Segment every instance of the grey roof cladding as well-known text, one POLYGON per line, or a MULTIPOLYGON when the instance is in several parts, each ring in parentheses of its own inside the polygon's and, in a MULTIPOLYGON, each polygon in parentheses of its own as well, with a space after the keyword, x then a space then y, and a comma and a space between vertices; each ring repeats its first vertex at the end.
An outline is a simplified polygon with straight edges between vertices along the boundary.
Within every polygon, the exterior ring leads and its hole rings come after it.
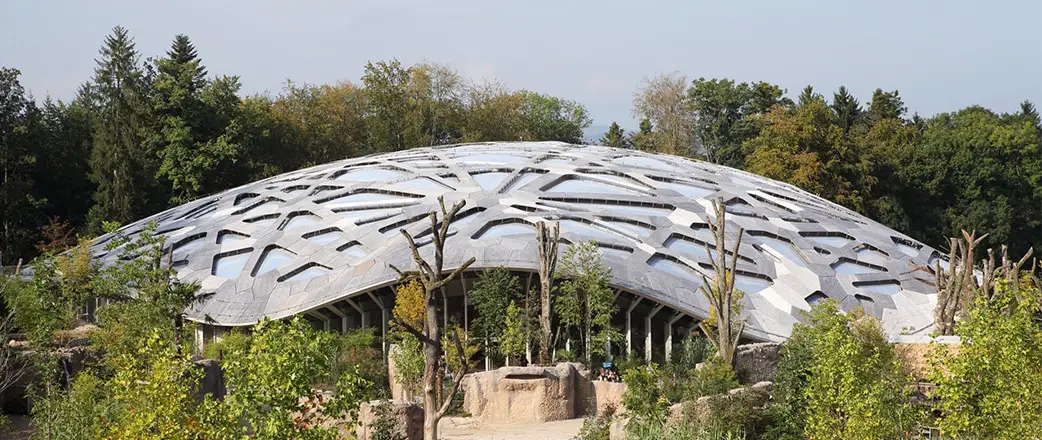
MULTIPOLYGON (((808 299, 833 298, 850 308, 859 304, 881 319, 889 334, 929 332, 936 296, 912 269, 937 256, 936 251, 870 219, 790 185, 737 170, 690 159, 631 150, 550 142, 475 143, 415 149, 343 160, 268 178, 179 206, 122 228, 118 233, 132 235, 153 219, 174 246, 174 260, 181 280, 199 283, 205 298, 187 312, 192 319, 227 326, 251 325, 264 317, 283 318, 394 283, 398 276, 389 266, 411 267, 403 228, 417 236, 429 227, 424 215, 436 208, 438 195, 450 204, 463 199, 467 203, 445 251, 446 268, 456 267, 470 257, 476 258, 475 269, 503 266, 532 272, 537 268, 534 224, 541 221, 561 221, 563 238, 570 242, 592 240, 601 244, 615 286, 701 319, 709 307, 698 288, 702 273, 710 277, 703 242, 710 242, 711 200, 722 199, 727 203, 729 241, 743 228, 737 284, 746 291, 747 337, 774 341, 788 338, 799 311, 809 309, 808 299)), ((105 263, 117 260, 119 251, 104 252, 105 235, 96 240, 94 254, 105 263)))

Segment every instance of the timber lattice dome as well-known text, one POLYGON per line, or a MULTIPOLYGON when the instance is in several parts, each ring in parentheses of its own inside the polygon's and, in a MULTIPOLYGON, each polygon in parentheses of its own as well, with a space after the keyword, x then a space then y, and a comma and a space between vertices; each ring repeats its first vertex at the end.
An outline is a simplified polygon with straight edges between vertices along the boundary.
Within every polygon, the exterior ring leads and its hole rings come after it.
MULTIPOLYGON (((547 220, 562 224, 562 253, 567 243, 592 240, 600 245, 615 287, 699 320, 707 315, 707 302, 698 290, 702 274, 711 275, 704 243, 713 241, 708 226, 712 200, 723 199, 728 207, 728 239, 733 240, 739 226, 746 230, 739 253, 737 286, 746 292, 746 336, 761 340, 779 340, 789 336, 798 311, 828 296, 849 309, 860 305, 881 319, 889 333, 929 331, 936 295, 913 265, 934 264, 938 252, 874 221, 797 188, 734 169, 677 157, 629 150, 548 142, 471 144, 407 150, 339 161, 277 176, 184 204, 127 226, 116 233, 132 236, 153 220, 173 250, 173 263, 182 280, 200 283, 203 299, 188 312, 191 319, 223 326, 251 325, 266 316, 276 319, 324 307, 392 284, 398 276, 388 265, 412 268, 406 241, 398 230, 406 228, 423 244, 428 212, 436 208, 438 195, 450 203, 466 200, 446 245, 446 270, 475 256, 474 269, 501 267, 533 272, 538 265, 534 223, 547 220)), ((96 240, 93 251, 104 262, 116 261, 120 250, 103 251, 110 234, 96 240)))

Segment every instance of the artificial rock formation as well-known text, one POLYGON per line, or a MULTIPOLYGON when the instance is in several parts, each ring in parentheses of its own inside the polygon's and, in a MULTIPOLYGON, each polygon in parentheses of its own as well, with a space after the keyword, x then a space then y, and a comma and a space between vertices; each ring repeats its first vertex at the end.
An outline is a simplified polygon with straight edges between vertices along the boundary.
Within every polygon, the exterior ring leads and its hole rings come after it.
POLYGON ((780 356, 781 343, 756 343, 738 346, 735 352, 735 371, 740 384, 754 384, 765 381, 773 381, 780 356))
POLYGON ((505 367, 495 370, 469 374, 463 380, 464 398, 464 409, 478 419, 485 422, 508 422, 515 423, 540 422, 571 419, 581 415, 583 409, 580 392, 580 381, 584 379, 573 364, 561 363, 554 367, 533 366, 523 367, 505 367))
POLYGON ((376 431, 379 427, 379 419, 382 411, 386 411, 387 423, 386 427, 391 430, 391 438, 399 438, 407 440, 418 440, 423 438, 424 413, 422 408, 414 403, 383 401, 372 401, 361 404, 359 409, 358 424, 355 430, 357 440, 367 440, 379 438, 376 431))
POLYGON ((679 423, 685 420, 697 424, 705 423, 712 416, 711 409, 716 402, 727 400, 742 400, 751 406, 760 407, 767 403, 773 390, 773 382, 764 381, 749 386, 733 389, 723 394, 701 397, 693 401, 682 402, 671 406, 668 411, 666 425, 679 423))
POLYGON ((627 384, 620 382, 612 382, 595 380, 589 382, 587 389, 592 390, 592 396, 586 396, 587 404, 591 406, 595 409, 596 414, 603 414, 608 407, 613 407, 616 414, 624 413, 625 408, 623 407, 622 398, 627 389, 627 384))

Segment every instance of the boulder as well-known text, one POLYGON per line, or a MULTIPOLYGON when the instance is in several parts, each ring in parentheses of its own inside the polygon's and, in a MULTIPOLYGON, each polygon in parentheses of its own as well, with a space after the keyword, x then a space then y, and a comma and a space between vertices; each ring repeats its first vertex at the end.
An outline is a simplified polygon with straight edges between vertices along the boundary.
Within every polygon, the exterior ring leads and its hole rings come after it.
POLYGON ((737 346, 735 353, 735 371, 740 384, 753 384, 765 381, 773 381, 780 356, 780 343, 756 343, 737 346))
POLYGON ((540 422, 571 419, 577 417, 582 410, 581 390, 579 381, 583 380, 574 364, 561 363, 556 366, 503 367, 495 370, 468 374, 463 380, 464 398, 464 409, 474 417, 484 422, 500 422, 521 423, 540 422))
POLYGON ((609 426, 609 440, 626 440, 627 436, 626 429, 629 422, 629 417, 619 417, 612 421, 612 422, 609 426))
POLYGON ((413 403, 385 401, 373 401, 362 403, 359 408, 358 423, 355 429, 356 439, 361 440, 370 440, 376 438, 386 438, 378 436, 378 430, 382 428, 391 430, 390 438, 399 438, 407 440, 421 440, 423 436, 424 413, 421 407, 413 403), (386 417, 385 424, 380 423, 381 413, 386 417))
POLYGON ((593 395, 589 402, 593 407, 597 415, 604 414, 606 409, 610 406, 614 407, 616 414, 623 413, 625 408, 622 403, 622 397, 627 389, 627 384, 620 382, 596 381, 591 381, 591 386, 593 395))
POLYGON ((676 424, 686 419, 697 424, 714 416, 711 412, 713 406, 731 400, 739 400, 751 407, 761 407, 767 403, 773 390, 773 382, 763 381, 752 385, 733 389, 721 394, 701 397, 696 400, 678 403, 671 406, 668 410, 666 424, 676 424))
POLYGON ((203 375, 199 383, 199 387, 194 397, 201 402, 208 393, 217 399, 222 399, 225 395, 225 384, 223 376, 223 370, 220 365, 219 361, 212 359, 203 359, 194 361, 195 366, 203 371, 203 375))

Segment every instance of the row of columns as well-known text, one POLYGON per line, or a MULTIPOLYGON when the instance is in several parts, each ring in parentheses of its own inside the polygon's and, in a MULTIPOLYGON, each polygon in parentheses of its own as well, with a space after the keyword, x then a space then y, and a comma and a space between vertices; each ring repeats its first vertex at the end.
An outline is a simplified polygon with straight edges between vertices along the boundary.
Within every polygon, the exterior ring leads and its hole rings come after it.
MULTIPOLYGON (((652 319, 666 307, 662 304, 656 304, 644 317, 644 357, 649 363, 652 359, 653 344, 652 337, 652 319)), ((625 344, 626 354, 631 353, 634 347, 633 334, 633 311, 644 301, 643 297, 637 296, 628 306, 625 312, 625 344)), ((381 316, 381 334, 383 342, 382 347, 383 353, 386 357, 388 347, 387 338, 390 309, 371 291, 366 293, 379 309, 381 316)), ((665 321, 663 329, 665 337, 664 346, 665 359, 670 359, 672 354, 673 336, 673 326, 686 315, 682 313, 676 313, 665 321)), ((322 308, 340 318, 341 325, 340 332, 345 334, 348 330, 347 313, 332 305, 322 308)), ((368 328, 370 324, 368 316, 356 301, 350 298, 342 300, 361 315, 361 328, 368 328)), ((464 298, 464 325, 466 330, 468 315, 467 307, 468 301, 465 283, 463 288, 464 298)), ((323 326, 326 331, 331 331, 331 319, 325 316, 315 316, 323 321, 323 326)), ((448 326, 447 299, 443 295, 444 314, 445 325, 448 326)), ((616 299, 622 292, 617 290, 615 295, 616 299)))

